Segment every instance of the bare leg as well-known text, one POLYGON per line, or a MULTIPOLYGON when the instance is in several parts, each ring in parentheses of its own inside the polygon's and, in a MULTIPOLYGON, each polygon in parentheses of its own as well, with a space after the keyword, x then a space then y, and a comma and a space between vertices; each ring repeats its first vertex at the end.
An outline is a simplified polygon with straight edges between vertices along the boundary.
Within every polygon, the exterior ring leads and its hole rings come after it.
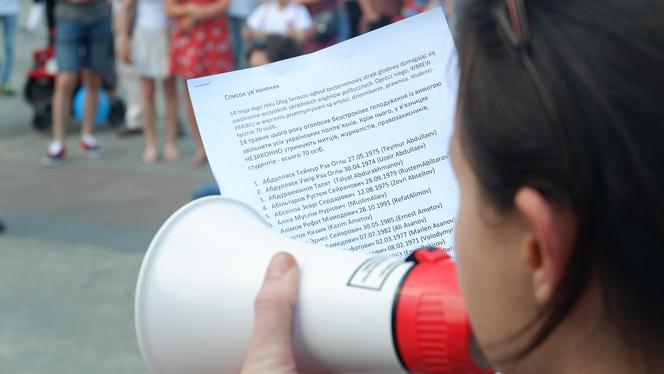
POLYGON ((93 135, 95 119, 98 106, 98 96, 102 81, 101 73, 87 69, 83 69, 82 74, 83 84, 85 88, 86 92, 84 107, 84 117, 81 131, 81 135, 93 135))
POLYGON ((207 160, 203 144, 199 130, 197 124, 195 117, 191 100, 187 86, 185 85, 185 103, 187 115, 190 127, 191 128, 193 137, 196 143, 197 148, 196 152, 192 158, 190 162, 192 165, 197 166, 203 165, 207 160))
POLYGON ((55 82, 55 91, 53 99, 52 113, 53 121, 53 140, 62 143, 64 143, 66 128, 70 118, 71 98, 78 80, 78 74, 70 72, 61 72, 57 74, 55 82))
POLYGON ((158 154, 156 140, 156 125, 155 92, 155 80, 150 78, 143 77, 141 78, 142 96, 142 101, 143 105, 142 109, 143 119, 143 128, 146 144, 143 155, 143 162, 147 164, 153 163, 158 159, 158 154))
POLYGON ((177 92, 176 81, 174 77, 171 77, 164 80, 165 110, 166 134, 166 140, 164 150, 164 158, 168 161, 174 161, 179 159, 179 151, 176 144, 178 126, 177 119, 178 109, 177 98, 177 92))

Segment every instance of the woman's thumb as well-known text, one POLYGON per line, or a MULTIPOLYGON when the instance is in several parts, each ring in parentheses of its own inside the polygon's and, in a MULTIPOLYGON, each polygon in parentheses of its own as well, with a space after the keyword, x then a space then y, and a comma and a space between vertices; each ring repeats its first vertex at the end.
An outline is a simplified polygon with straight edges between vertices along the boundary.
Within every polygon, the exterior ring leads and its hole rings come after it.
POLYGON ((296 302, 299 277, 299 273, 295 258, 289 254, 282 252, 274 256, 266 272, 262 286, 256 298, 254 308, 255 313, 253 334, 243 368, 241 373, 295 373, 296 371, 291 339, 294 309, 296 302))

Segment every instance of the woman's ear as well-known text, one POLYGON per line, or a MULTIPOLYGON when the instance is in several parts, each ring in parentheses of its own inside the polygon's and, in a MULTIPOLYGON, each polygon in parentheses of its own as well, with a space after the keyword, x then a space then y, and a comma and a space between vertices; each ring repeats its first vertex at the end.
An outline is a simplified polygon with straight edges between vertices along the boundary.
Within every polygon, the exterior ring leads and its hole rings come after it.
POLYGON ((528 228, 522 244, 522 258, 527 271, 531 274, 534 300, 540 305, 545 305, 549 303, 565 271, 569 257, 573 248, 576 231, 576 223, 573 215, 568 207, 556 205, 547 200, 535 189, 528 187, 523 187, 517 191, 514 200, 515 206, 525 221, 528 228))

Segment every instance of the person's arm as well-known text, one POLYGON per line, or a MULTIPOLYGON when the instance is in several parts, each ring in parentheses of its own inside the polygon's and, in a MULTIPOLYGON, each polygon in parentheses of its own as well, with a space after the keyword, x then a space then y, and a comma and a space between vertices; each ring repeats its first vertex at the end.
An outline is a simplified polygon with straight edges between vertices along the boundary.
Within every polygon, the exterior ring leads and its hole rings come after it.
POLYGON ((196 21, 192 15, 193 5, 188 3, 182 3, 178 0, 166 0, 166 14, 170 17, 174 19, 176 24, 176 29, 180 32, 188 34, 196 22, 196 21))
POLYGON ((228 9, 230 1, 228 0, 217 0, 212 3, 203 5, 195 5, 192 7, 191 14, 196 22, 203 22, 212 19, 216 18, 226 13, 228 9))
POLYGON ((184 17, 189 16, 191 12, 191 7, 187 4, 180 3, 178 0, 166 0, 165 4, 166 14, 171 18, 178 19, 184 17))
POLYGON ((132 14, 134 15, 136 0, 123 0, 118 15, 117 29, 118 45, 118 54, 121 60, 126 63, 131 63, 130 42, 130 29, 132 14))
POLYGON ((295 2, 297 3, 305 6, 310 5, 316 5, 326 0, 296 0, 295 2))
POLYGON ((313 22, 311 17, 307 9, 302 5, 298 11, 295 23, 295 27, 293 30, 289 30, 288 36, 296 40, 298 43, 303 44, 311 38, 313 33, 313 22))
POLYGON ((362 13, 362 17, 369 23, 373 23, 378 21, 381 17, 371 2, 371 0, 358 0, 362 13))
POLYGON ((306 30, 294 30, 289 33, 288 36, 294 39, 297 43, 301 45, 308 41, 311 38, 312 32, 311 28, 306 30))
POLYGON ((244 27, 242 34, 243 38, 248 41, 253 41, 267 38, 268 34, 259 30, 254 30, 247 26, 244 27))
POLYGON ((264 5, 260 5, 255 9, 251 13, 247 18, 246 24, 242 31, 242 35, 245 40, 249 41, 253 41, 257 39, 264 38, 266 34, 260 30, 260 26, 264 17, 264 5))

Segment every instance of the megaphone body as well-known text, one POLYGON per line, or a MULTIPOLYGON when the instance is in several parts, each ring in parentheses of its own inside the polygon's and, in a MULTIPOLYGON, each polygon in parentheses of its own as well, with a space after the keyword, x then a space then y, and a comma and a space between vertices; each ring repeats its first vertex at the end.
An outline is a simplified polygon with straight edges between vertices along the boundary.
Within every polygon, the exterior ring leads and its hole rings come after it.
POLYGON ((294 319, 293 342, 298 370, 317 373, 489 373, 476 367, 471 357, 471 334, 464 305, 456 282, 453 263, 442 250, 416 250, 409 260, 383 256, 378 257, 308 244, 286 238, 270 229, 260 215, 239 201, 222 197, 211 197, 192 202, 175 213, 162 227, 153 240, 142 264, 136 291, 135 319, 138 341, 149 371, 159 373, 236 373, 240 370, 252 333, 254 300, 271 257, 278 252, 287 251, 297 259, 300 271, 300 285, 294 319))

